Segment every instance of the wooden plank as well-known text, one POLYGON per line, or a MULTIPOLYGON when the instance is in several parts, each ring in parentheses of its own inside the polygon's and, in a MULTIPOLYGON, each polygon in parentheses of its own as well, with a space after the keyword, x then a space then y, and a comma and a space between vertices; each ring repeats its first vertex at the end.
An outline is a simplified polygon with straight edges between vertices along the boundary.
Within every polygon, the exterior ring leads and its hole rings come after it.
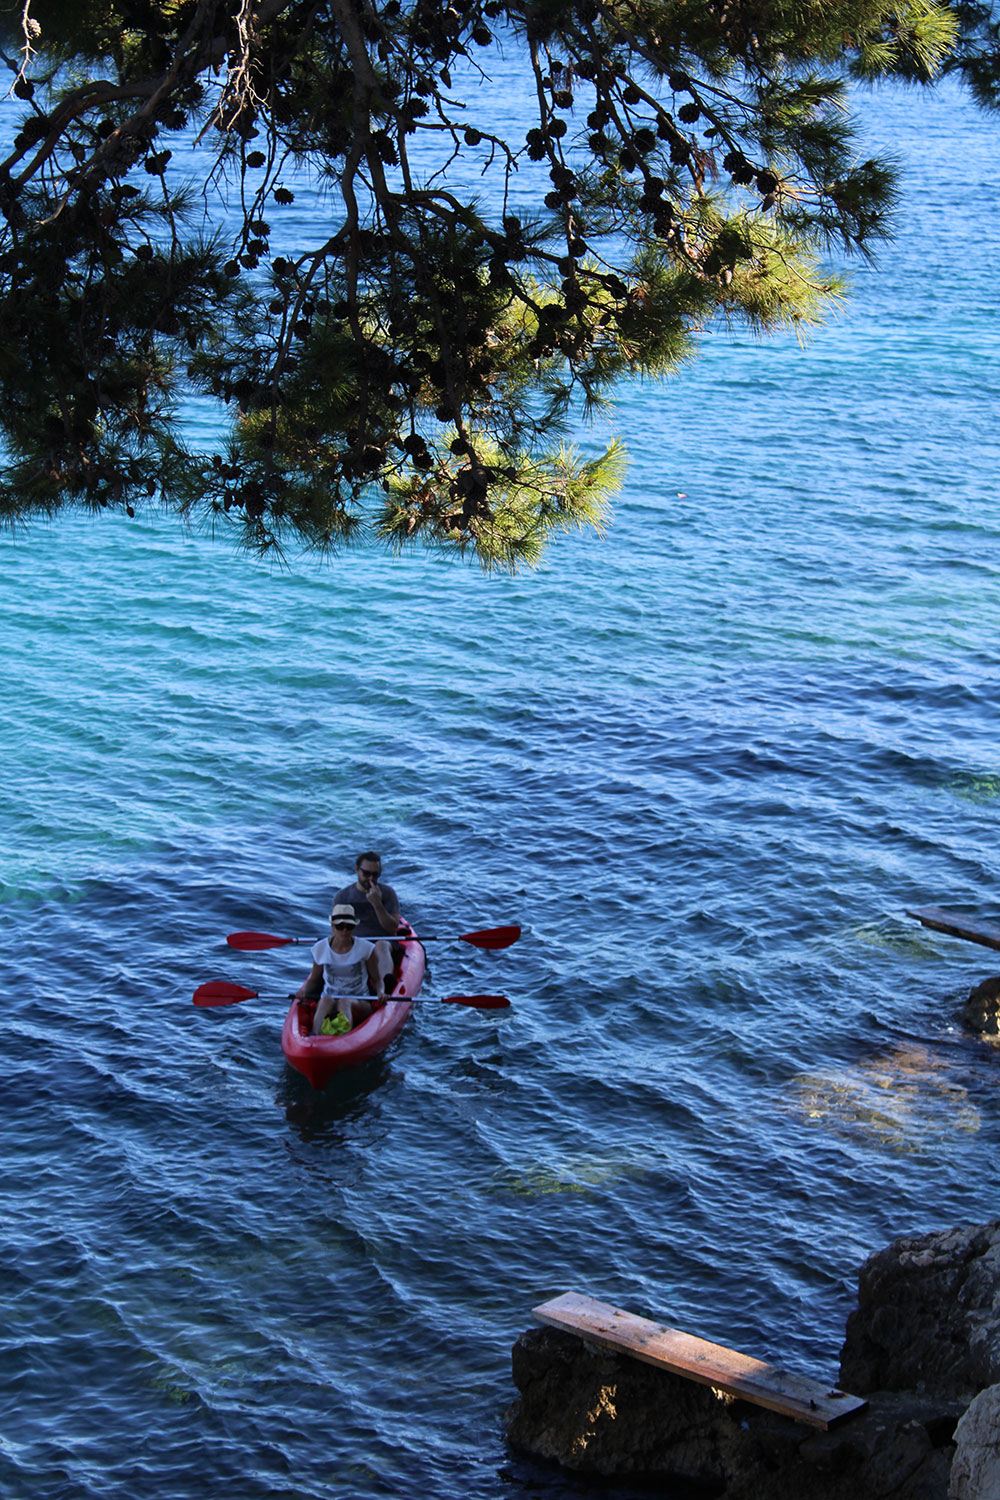
POLYGON ((628 1355, 694 1381, 824 1430, 863 1409, 867 1402, 807 1377, 784 1372, 780 1368, 705 1340, 653 1322, 581 1294, 570 1292, 532 1309, 536 1321, 576 1334, 591 1342, 628 1355))
POLYGON ((949 912, 939 907, 933 906, 920 909, 908 909, 907 914, 921 922, 924 926, 995 949, 1000 949, 1000 924, 984 919, 978 919, 961 914, 949 912))

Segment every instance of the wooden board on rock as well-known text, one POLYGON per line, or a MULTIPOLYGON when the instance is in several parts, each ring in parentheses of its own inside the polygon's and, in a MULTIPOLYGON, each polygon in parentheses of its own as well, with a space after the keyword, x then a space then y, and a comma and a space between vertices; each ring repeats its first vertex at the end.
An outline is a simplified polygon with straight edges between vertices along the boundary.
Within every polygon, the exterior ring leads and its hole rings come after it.
POLYGON ((1000 923, 971 917, 934 906, 920 909, 908 909, 907 914, 929 928, 995 949, 1000 949, 1000 923))
POLYGON ((581 1294, 570 1292, 534 1308, 533 1316, 539 1322, 573 1333, 592 1343, 629 1355, 678 1375, 824 1430, 863 1409, 867 1402, 807 1377, 785 1372, 778 1367, 705 1340, 653 1322, 581 1294))

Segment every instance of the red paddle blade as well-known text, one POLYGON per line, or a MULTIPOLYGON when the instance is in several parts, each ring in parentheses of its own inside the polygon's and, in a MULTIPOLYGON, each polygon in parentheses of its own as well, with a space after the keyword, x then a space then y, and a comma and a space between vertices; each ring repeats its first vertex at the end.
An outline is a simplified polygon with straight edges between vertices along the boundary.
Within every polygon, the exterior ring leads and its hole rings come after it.
POLYGON ((491 929, 478 931, 460 935, 460 940, 483 949, 502 949, 510 946, 520 938, 522 929, 518 924, 491 929))
POLYGON ((223 1006, 256 997, 259 992, 222 980, 209 982, 200 986, 194 993, 193 1001, 196 1006, 207 1007, 223 1006))
POLYGON ((442 1003, 449 1003, 484 1009, 493 1009, 510 1008, 510 1002, 507 997, 500 995, 450 995, 441 998, 442 1003))
POLYGON ((256 932, 236 932, 228 935, 226 939, 227 944, 242 951, 257 951, 287 945, 298 940, 256 932))

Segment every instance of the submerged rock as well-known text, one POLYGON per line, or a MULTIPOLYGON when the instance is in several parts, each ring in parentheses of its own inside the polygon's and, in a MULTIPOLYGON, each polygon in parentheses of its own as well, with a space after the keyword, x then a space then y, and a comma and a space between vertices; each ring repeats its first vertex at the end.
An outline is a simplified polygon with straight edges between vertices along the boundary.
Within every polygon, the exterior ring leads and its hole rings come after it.
POLYGON ((904 1238, 869 1258, 859 1275, 859 1306, 849 1319, 841 1364, 841 1387, 868 1400, 868 1409, 822 1432, 627 1356, 605 1351, 557 1328, 536 1328, 522 1334, 513 1348, 513 1377, 520 1396, 507 1413, 507 1435, 513 1447, 580 1473, 641 1480, 726 1500, 1000 1500, 1000 1220, 987 1225, 904 1238))

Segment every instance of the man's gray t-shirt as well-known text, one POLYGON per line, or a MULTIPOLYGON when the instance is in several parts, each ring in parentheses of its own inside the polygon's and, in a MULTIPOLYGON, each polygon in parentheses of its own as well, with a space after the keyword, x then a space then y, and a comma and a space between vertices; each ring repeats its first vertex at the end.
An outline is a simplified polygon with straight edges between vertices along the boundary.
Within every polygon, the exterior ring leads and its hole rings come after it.
MULTIPOLYGON (((367 938, 387 938, 391 936, 384 931, 371 904, 357 881, 335 893, 333 905, 347 904, 353 906, 358 923, 354 935, 367 938)), ((390 914, 398 917, 400 905, 393 887, 378 881, 384 909, 390 914)))

